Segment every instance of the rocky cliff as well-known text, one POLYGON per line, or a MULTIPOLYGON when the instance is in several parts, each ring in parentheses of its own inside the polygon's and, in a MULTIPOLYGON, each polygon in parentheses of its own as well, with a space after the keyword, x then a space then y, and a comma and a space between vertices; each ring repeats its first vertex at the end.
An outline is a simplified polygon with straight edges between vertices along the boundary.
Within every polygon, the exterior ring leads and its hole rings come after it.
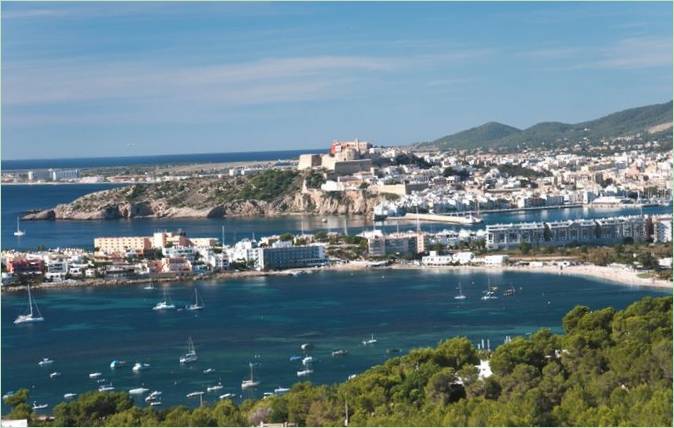
POLYGON ((331 215, 342 214, 369 215, 380 200, 380 196, 366 191, 324 192, 314 189, 307 189, 302 186, 303 177, 297 173, 268 171, 258 176, 216 179, 195 178, 181 181, 151 184, 139 184, 87 194, 69 203, 57 205, 53 208, 25 215, 24 220, 42 220, 65 219, 91 220, 150 217, 167 218, 214 218, 232 216, 274 216, 292 214, 331 215))

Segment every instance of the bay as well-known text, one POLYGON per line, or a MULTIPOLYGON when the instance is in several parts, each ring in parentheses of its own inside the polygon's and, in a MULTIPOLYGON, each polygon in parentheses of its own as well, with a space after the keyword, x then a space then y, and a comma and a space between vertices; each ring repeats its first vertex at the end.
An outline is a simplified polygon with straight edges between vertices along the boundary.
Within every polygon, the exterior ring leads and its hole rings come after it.
MULTIPOLYGON (((295 375, 301 364, 289 361, 290 355, 301 355, 300 344, 313 343, 314 373, 308 380, 317 383, 339 382, 391 357, 384 350, 399 347, 404 353, 414 347, 431 346, 448 337, 467 336, 474 342, 489 339, 493 348, 509 336, 524 335, 545 327, 561 333, 561 318, 578 303, 594 309, 609 306, 621 309, 643 296, 668 296, 672 291, 624 286, 582 278, 537 273, 421 270, 401 271, 386 270, 359 272, 323 272, 314 274, 177 283, 151 290, 135 287, 36 290, 34 294, 46 321, 29 325, 13 325, 14 318, 26 308, 26 292, 2 294, 2 392, 29 387, 32 400, 56 405, 67 392, 81 393, 98 387, 87 375, 98 371, 120 391, 142 386, 163 391, 164 404, 198 405, 184 396, 222 381, 224 388, 217 393, 235 393, 238 399, 256 397, 279 386, 289 386, 301 379, 295 375), (207 307, 200 312, 174 311, 159 313, 151 309, 166 290, 179 308, 190 302, 194 287, 198 287, 207 307), (483 302, 479 298, 487 284, 500 286, 499 294, 511 284, 517 288, 516 295, 483 302), (262 383, 258 389, 242 395, 239 383, 248 376, 248 361, 257 363, 256 375, 262 383), (187 337, 193 337, 200 360, 194 365, 180 366, 178 356, 186 351, 187 337), (151 364, 150 370, 135 375, 129 366, 137 361, 151 364), (128 367, 111 370, 108 364, 116 358, 130 362, 128 367), (45 356, 54 359, 54 365, 40 368, 36 363, 45 356), (468 298, 464 301, 454 300, 459 282, 468 298), (362 346, 361 341, 373 334, 379 341, 373 346, 362 346), (330 352, 343 347, 350 355, 335 359, 330 352), (50 380, 49 372, 59 371, 63 375, 50 380), (203 374, 205 368, 215 368, 215 373, 203 374)), ((204 397, 211 402, 218 398, 213 392, 204 397)))

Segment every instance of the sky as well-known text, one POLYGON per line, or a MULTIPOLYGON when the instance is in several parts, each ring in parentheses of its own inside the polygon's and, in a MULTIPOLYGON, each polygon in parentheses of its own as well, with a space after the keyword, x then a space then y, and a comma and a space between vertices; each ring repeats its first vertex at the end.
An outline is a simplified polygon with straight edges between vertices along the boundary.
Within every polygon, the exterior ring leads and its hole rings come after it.
POLYGON ((668 101, 672 98, 672 3, 658 3, 286 3, 57 3, 15 3, 2 1, 2 158, 27 159, 281 150, 327 147, 332 140, 360 138, 377 145, 396 145, 427 141, 494 120, 521 128, 543 121, 580 122, 632 107, 668 101))

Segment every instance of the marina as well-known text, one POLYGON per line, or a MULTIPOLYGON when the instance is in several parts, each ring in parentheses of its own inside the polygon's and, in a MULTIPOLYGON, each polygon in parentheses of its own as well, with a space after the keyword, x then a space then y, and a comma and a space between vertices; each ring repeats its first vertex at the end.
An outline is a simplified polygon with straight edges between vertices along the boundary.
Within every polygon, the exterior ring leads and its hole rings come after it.
POLYGON ((342 381, 413 347, 436 345, 442 339, 465 334, 477 345, 483 340, 493 348, 510 337, 534 332, 540 326, 560 332, 560 318, 579 301, 593 308, 611 305, 620 309, 643 295, 664 296, 672 291, 648 289, 549 274, 419 270, 415 271, 388 271, 383 279, 378 272, 359 272, 357 279, 349 272, 324 272, 294 277, 280 276, 168 285, 149 292, 141 287, 93 288, 74 290, 38 290, 34 291, 49 322, 13 325, 15 315, 25 309, 27 292, 5 294, 2 299, 3 355, 3 393, 23 387, 30 388, 31 400, 54 407, 67 394, 79 394, 93 390, 107 391, 145 388, 162 392, 161 399, 148 400, 145 392, 135 399, 140 406, 160 402, 165 406, 177 404, 192 406, 222 396, 240 401, 309 378, 314 384, 342 381), (178 305, 194 302, 194 284, 209 306, 200 311, 169 311, 160 316, 148 309, 163 296, 165 287, 178 305), (500 284, 499 297, 513 284, 526 284, 510 296, 487 302, 479 299, 491 284, 500 284), (185 353, 185 337, 198 344, 198 361, 180 365, 176 357, 185 353), (459 281, 466 300, 455 301, 459 281), (53 372, 62 373, 55 379, 48 376, 53 372), (35 363, 48 360, 46 368, 35 363), (360 342, 377 340, 366 347, 360 342), (187 398, 193 391, 203 393, 187 398), (89 379, 88 373, 101 375, 89 379))

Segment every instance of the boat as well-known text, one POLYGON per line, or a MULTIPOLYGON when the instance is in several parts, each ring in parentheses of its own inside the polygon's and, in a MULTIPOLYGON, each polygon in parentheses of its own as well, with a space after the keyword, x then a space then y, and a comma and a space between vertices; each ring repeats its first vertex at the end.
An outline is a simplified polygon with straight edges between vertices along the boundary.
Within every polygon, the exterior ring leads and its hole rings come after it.
POLYGON ((485 301, 488 300, 493 300, 498 299, 498 295, 497 297, 496 292, 498 289, 498 287, 492 287, 489 282, 487 288, 483 293, 483 297, 482 295, 481 300, 485 301))
POLYGON ((113 369, 117 369, 115 368, 126 366, 127 364, 127 362, 122 360, 113 360, 110 364, 110 368, 113 369))
POLYGON ((294 355, 289 358, 289 362, 290 360, 291 362, 301 360, 303 357, 302 356, 294 355))
POLYGON ((512 296, 515 294, 515 288, 511 286, 504 291, 503 295, 507 297, 512 296))
POLYGON ((155 400, 162 395, 162 392, 160 391, 154 390, 156 391, 152 391, 145 399, 146 403, 147 402, 155 400))
POLYGON ((101 379, 97 379, 96 382, 100 384, 103 383, 105 383, 107 380, 104 378, 99 378, 101 379))
POLYGON ((202 391, 197 391, 193 392, 186 394, 186 398, 190 398, 203 395, 205 393, 202 391))
POLYGON ((78 395, 74 393, 67 393, 63 396, 65 400, 69 400, 74 398, 78 395))
POLYGON ((53 364, 54 361, 50 359, 45 357, 40 361, 38 363, 39 366, 44 366, 53 364))
POLYGON ((33 410, 38 410, 47 408, 49 405, 45 403, 46 404, 37 404, 34 400, 32 407, 33 410))
POLYGON ((208 368, 204 370, 203 369, 202 373, 207 374, 215 372, 216 371, 212 368, 208 368))
POLYGON ((140 387, 137 388, 133 388, 128 391, 130 393, 128 394, 137 395, 141 395, 149 391, 150 390, 148 388, 140 387))
POLYGON ((401 352, 402 351, 398 348, 390 348, 386 350, 387 355, 388 354, 396 354, 401 352))
POLYGON ((25 235, 25 232, 21 230, 20 229, 20 220, 18 216, 17 218, 17 228, 15 232, 14 231, 14 236, 20 237, 25 235))
POLYGON ((153 406, 158 406, 162 405, 162 402, 160 401, 153 401, 149 403, 149 405, 155 407, 153 406))
POLYGON ((235 397, 235 394, 231 393, 226 393, 219 396, 219 399, 227 399, 235 397))
POLYGON ((193 311, 200 310, 204 309, 205 305, 202 298, 201 301, 198 294, 197 288, 195 287, 195 302, 185 307, 186 310, 193 311))
POLYGON ((297 377, 302 377, 307 376, 313 373, 313 370, 309 368, 297 371, 297 377))
POLYGON ((136 362, 132 368, 132 371, 137 372, 148 369, 151 366, 147 363, 143 363, 137 362, 137 364, 136 362))
POLYGON ((2 398, 4 400, 5 400, 10 397, 11 397, 16 393, 13 391, 9 391, 3 395, 2 398))
POLYGON ((259 381, 254 380, 254 365, 251 361, 249 364, 250 368, 250 379, 243 380, 241 386, 242 389, 248 389, 257 387, 259 385, 259 381))
POLYGON ((308 356, 302 359, 302 364, 306 366, 307 365, 313 362, 313 358, 312 356, 308 356))
POLYGON ((180 364, 187 364, 195 362, 199 359, 198 358, 194 344, 191 337, 189 337, 188 340, 188 352, 179 357, 179 360, 180 364))
POLYGON ((286 393, 291 390, 289 389, 291 388, 280 387, 278 387, 274 389, 274 393, 277 394, 281 394, 286 393))
POLYGON ((330 354, 334 357, 338 357, 345 356, 348 354, 348 351, 343 349, 339 349, 334 351, 330 354))
POLYGON ((158 311, 175 309, 175 305, 171 302, 167 294, 165 293, 164 292, 164 297, 162 301, 158 302, 153 308, 153 310, 158 311))
POLYGON ((52 378, 52 379, 56 377, 61 376, 61 372, 54 372, 50 373, 49 377, 52 378))
POLYGON ((347 380, 351 380, 355 378, 356 378, 357 375, 355 374, 351 374, 353 375, 349 375, 347 379, 347 380))
POLYGON ((91 373, 87 376, 92 379, 96 379, 103 375, 99 372, 93 372, 95 373, 91 373))
POLYGON ((300 346, 301 350, 306 351, 312 349, 312 345, 309 343, 305 343, 300 346))
POLYGON ((115 387, 114 387, 110 384, 106 385, 103 385, 98 388, 98 391, 101 392, 105 392, 115 390, 115 387))
POLYGON ((377 339, 375 339, 373 334, 372 334, 370 339, 366 339, 362 341, 362 344, 366 346, 369 345, 377 343, 377 339))
POLYGON ((218 384, 213 386, 207 387, 207 392, 212 392, 220 390, 223 388, 222 384, 218 383, 218 384))
POLYGON ((459 287, 458 285, 459 293, 459 294, 455 296, 454 297, 455 300, 465 300, 466 298, 467 297, 463 294, 462 289, 461 283, 459 281, 459 287))
POLYGON ((26 314, 20 315, 15 319, 14 324, 19 324, 33 322, 40 322, 45 321, 41 314, 37 305, 33 300, 31 294, 30 285, 27 285, 29 311, 29 312, 30 313, 26 314))

